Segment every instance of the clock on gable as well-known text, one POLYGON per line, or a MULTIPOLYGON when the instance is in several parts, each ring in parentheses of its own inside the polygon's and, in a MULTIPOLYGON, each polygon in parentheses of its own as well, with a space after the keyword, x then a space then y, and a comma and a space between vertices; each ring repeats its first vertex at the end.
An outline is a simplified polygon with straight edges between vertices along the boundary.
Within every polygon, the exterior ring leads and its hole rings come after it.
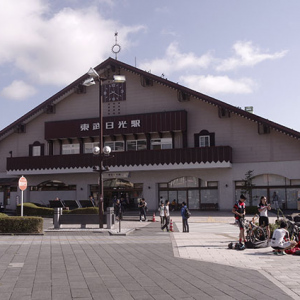
POLYGON ((103 92, 103 102, 110 102, 125 101, 126 99, 126 82, 116 83, 118 82, 115 82, 111 83, 103 84, 102 88, 103 92))

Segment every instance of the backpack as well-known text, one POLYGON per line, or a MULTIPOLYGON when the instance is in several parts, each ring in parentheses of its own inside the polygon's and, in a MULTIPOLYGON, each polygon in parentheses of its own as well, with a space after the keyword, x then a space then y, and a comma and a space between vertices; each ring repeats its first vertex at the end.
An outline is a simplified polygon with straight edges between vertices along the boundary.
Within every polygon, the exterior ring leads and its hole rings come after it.
POLYGON ((186 218, 189 218, 191 215, 191 213, 188 208, 185 208, 185 213, 184 213, 186 218))
POLYGON ((241 250, 245 250, 245 246, 244 244, 236 243, 232 243, 232 242, 228 244, 228 248, 230 249, 241 250))
POLYGON ((254 249, 261 248, 265 248, 269 246, 268 241, 268 239, 264 239, 266 240, 260 241, 260 240, 252 242, 251 241, 247 241, 245 244, 246 248, 250 248, 254 249))

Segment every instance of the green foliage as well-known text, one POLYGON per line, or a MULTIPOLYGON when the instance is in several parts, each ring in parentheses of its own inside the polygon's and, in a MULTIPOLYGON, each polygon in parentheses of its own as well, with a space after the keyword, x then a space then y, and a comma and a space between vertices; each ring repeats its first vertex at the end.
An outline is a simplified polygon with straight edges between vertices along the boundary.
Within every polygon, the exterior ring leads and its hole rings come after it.
MULTIPOLYGON (((26 216, 53 216, 54 212, 55 211, 51 208, 44 207, 40 207, 32 203, 28 202, 27 202, 23 204, 23 215, 26 216)), ((21 214, 21 207, 20 203, 17 207, 17 215, 20 216, 21 214)))
POLYGON ((254 184, 252 184, 252 179, 254 170, 250 170, 245 173, 245 178, 243 179, 244 183, 243 187, 241 192, 244 194, 250 195, 252 190, 252 186, 253 188, 254 184))
POLYGON ((243 187, 242 188, 241 193, 247 196, 247 199, 249 196, 249 201, 250 207, 252 204, 252 189, 254 185, 252 182, 253 174, 254 170, 250 170, 245 173, 245 178, 243 179, 244 183, 243 187))
POLYGON ((2 217, 4 218, 0 218, 0 232, 3 233, 36 233, 42 233, 43 231, 43 219, 39 217, 2 217))
POLYGON ((275 221, 275 224, 269 224, 270 230, 270 237, 272 237, 274 231, 278 228, 279 228, 279 226, 275 221))
POLYGON ((64 209, 63 214, 99 214, 99 208, 97 207, 88 207, 86 208, 82 208, 74 209, 69 211, 65 211, 64 209))
POLYGON ((7 217, 8 217, 8 215, 3 213, 0 213, 0 218, 7 217))

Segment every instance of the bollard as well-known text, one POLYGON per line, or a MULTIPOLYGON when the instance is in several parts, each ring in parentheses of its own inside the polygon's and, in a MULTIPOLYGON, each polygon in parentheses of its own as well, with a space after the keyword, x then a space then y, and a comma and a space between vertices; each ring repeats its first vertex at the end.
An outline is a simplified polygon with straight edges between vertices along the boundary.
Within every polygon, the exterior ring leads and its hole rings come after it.
POLYGON ((59 219, 62 214, 62 209, 61 207, 57 207, 55 208, 54 209, 54 214, 53 219, 54 229, 59 229, 60 227, 59 219))
POLYGON ((112 227, 112 221, 114 209, 113 207, 107 207, 106 213, 107 211, 106 215, 107 221, 106 219, 107 223, 107 229, 111 229, 112 227))

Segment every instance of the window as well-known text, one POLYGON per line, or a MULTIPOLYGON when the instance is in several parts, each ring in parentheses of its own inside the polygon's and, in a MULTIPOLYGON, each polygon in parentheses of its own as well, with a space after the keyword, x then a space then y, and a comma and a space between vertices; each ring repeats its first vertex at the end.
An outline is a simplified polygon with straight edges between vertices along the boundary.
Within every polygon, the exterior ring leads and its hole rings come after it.
POLYGON ((74 154, 79 154, 80 152, 80 145, 78 144, 63 144, 62 147, 62 153, 63 155, 74 154))
POLYGON ((32 156, 41 156, 41 146, 33 146, 32 149, 32 156))
POLYGON ((199 179, 195 177, 186 176, 184 177, 177 178, 173 180, 168 183, 169 188, 176 188, 193 187, 198 187, 199 185, 199 179))
POLYGON ((130 151, 146 150, 147 148, 147 144, 146 140, 132 140, 130 141, 131 140, 127 141, 127 150, 130 151))
POLYGON ((72 190, 76 191, 76 185, 69 185, 63 182, 55 180, 51 180, 43 182, 35 186, 31 186, 30 189, 30 191, 65 191, 72 190))
POLYGON ((200 133, 194 134, 194 143, 195 147, 210 147, 215 146, 215 133, 211 133, 206 130, 201 130, 200 133))
POLYGON ((124 142, 122 141, 108 141, 110 142, 106 142, 105 141, 104 146, 109 146, 113 152, 124 151, 124 142))
POLYGON ((29 145, 29 156, 44 156, 44 144, 39 143, 41 142, 35 141, 34 143, 29 145))
POLYGON ((94 147, 98 146, 99 143, 85 143, 84 146, 84 153, 93 153, 93 151, 94 147))
POLYGON ((168 149, 172 149, 172 138, 162 138, 158 139, 152 139, 151 142, 151 150, 155 150, 168 149))
POLYGON ((199 147, 209 147, 210 145, 210 136, 199 136, 199 147))

